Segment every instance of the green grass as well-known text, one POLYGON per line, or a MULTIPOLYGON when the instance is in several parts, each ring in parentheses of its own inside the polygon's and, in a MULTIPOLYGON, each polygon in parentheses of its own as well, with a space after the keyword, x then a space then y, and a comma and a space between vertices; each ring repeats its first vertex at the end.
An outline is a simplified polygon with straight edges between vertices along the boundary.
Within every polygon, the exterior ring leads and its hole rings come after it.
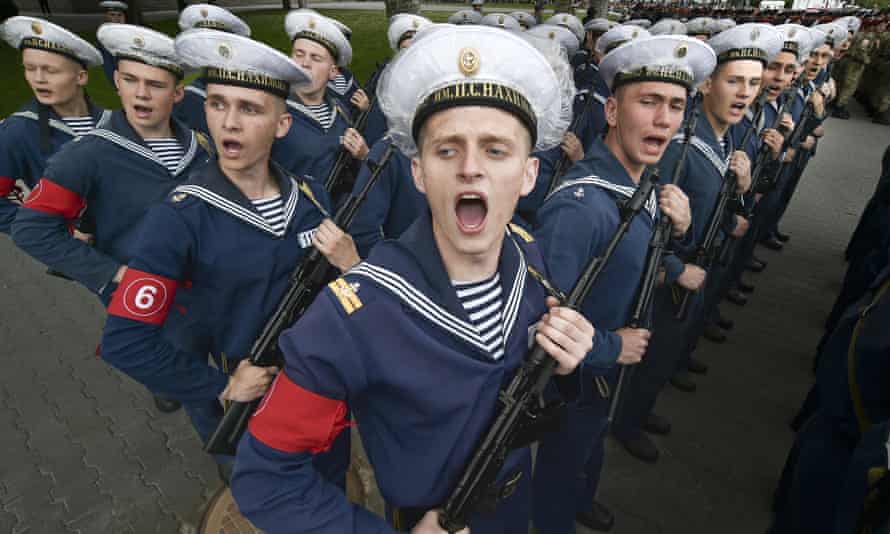
MULTIPOLYGON (((386 39, 386 20, 382 11, 337 10, 327 12, 326 15, 335 16, 353 29, 352 45, 354 50, 354 58, 350 68, 361 81, 367 80, 378 62, 392 55, 386 39)), ((19 51, 0 44, 0 69, 7 74, 4 83, 4 96, 0 102, 0 117, 5 117, 14 112, 33 96, 24 78, 19 51)), ((243 17, 253 30, 253 37, 289 54, 290 44, 283 28, 284 12, 256 12, 243 17)), ((91 69, 87 90, 91 98, 101 106, 111 109, 119 108, 119 102, 115 91, 100 68, 91 69)), ((148 24, 153 28, 173 36, 177 33, 178 27, 174 19, 148 24)), ((425 14, 435 21, 445 21, 450 13, 444 12, 430 12, 425 14)), ((91 42, 95 42, 95 35, 86 33, 80 35, 91 42)))

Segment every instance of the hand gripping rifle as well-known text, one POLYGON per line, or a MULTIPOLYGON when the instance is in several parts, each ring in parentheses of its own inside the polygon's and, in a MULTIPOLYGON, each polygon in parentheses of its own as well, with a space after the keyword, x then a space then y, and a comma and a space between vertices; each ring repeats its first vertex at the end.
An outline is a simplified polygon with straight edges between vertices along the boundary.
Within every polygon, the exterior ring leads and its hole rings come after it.
MULTIPOLYGON (((442 528, 452 534, 466 527, 470 515, 478 504, 490 494, 497 477, 516 438, 527 424, 534 422, 544 408, 542 394, 552 375, 557 362, 536 342, 509 383, 499 394, 499 412, 479 442, 472 456, 440 512, 439 523, 442 528)), ((642 209, 653 190, 652 170, 646 170, 635 193, 627 202, 620 205, 620 223, 602 255, 591 259, 587 264, 574 287, 562 305, 578 311, 604 270, 635 216, 642 209)))
MULTIPOLYGON (((290 283, 272 315, 268 319, 247 356, 251 364, 261 366, 279 365, 283 359, 277 344, 280 334, 300 317, 327 283, 331 266, 325 256, 314 247, 309 254, 300 262, 290 276, 290 283)), ((207 453, 233 455, 238 442, 261 399, 256 399, 249 402, 231 402, 217 427, 204 448, 207 453)), ((359 208, 384 169, 396 147, 390 144, 381 156, 367 182, 358 195, 352 195, 338 211, 332 220, 345 231, 353 221, 359 208)))
MULTIPOLYGON (((815 113, 815 109, 811 100, 813 92, 806 99, 805 106, 797 123, 791 133, 786 139, 781 152, 783 153, 789 149, 794 149, 799 152, 800 146, 805 138, 805 134, 810 120, 815 113)), ((781 161, 774 175, 766 182, 765 187, 771 189, 775 187, 783 173, 787 167, 789 162, 781 161)), ((793 94, 791 99, 793 101, 793 94)))
MULTIPOLYGON (((345 179, 345 174, 350 167, 354 159, 351 154, 345 147, 341 146, 338 151, 335 161, 324 183, 324 189, 330 193, 335 191, 345 179)), ((352 126, 356 130, 361 134, 366 127, 369 117, 377 101, 376 87, 380 77, 384 69, 378 68, 366 85, 369 102, 368 108, 361 112, 356 118, 352 126)))
MULTIPOLYGON (((763 143, 752 165, 752 177, 751 190, 757 193, 763 193, 766 188, 763 179, 767 165, 772 157, 771 148, 765 143, 763 143)), ((786 127, 780 124, 786 108, 790 105, 793 100, 795 92, 793 87, 783 92, 779 97, 779 103, 775 120, 770 128, 774 129, 780 132, 783 136, 789 133, 786 127)), ((754 203, 750 203, 744 207, 744 213, 746 217, 750 217, 753 212, 754 203)))
MULTIPOLYGON (((569 157, 564 151, 560 150, 560 157, 553 169, 548 187, 547 197, 555 190, 564 174, 570 167, 572 163, 569 157)), ((581 111, 575 116, 570 124, 568 131, 576 135, 582 123, 582 119, 587 115, 592 107, 592 102, 595 101, 595 93, 593 89, 588 92, 588 96, 581 111)))
MULTIPOLYGON (((654 297, 658 275, 662 262, 663 255, 671 236, 672 222, 668 217, 662 214, 652 234, 649 244, 644 273, 628 325, 631 328, 641 328, 647 323, 654 297)), ((683 132, 684 141, 679 158, 674 168, 670 184, 676 185, 683 173, 691 140, 694 134, 700 111, 695 98, 693 107, 686 120, 683 132)), ((617 384, 612 398, 608 415, 608 426, 612 425, 616 415, 620 413, 623 387, 636 368, 622 365, 620 369, 617 384)))
MULTIPOLYGON (((716 205, 709 219, 704 236, 695 252, 692 263, 707 270, 711 267, 715 258, 715 251, 718 237, 725 212, 736 186, 737 176, 731 169, 727 169, 724 174, 716 205)), ((691 291, 680 288, 681 298, 679 307, 675 317, 679 320, 684 320, 688 314, 691 297, 691 291)), ((749 128, 744 135, 742 147, 747 143, 754 128, 749 128)))

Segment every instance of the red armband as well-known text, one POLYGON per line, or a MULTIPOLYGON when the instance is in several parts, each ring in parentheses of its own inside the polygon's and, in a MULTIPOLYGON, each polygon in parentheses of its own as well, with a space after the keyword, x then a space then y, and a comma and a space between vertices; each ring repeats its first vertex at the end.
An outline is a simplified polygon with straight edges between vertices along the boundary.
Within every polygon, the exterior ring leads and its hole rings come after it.
POLYGON ((173 302, 178 282, 172 279, 134 269, 128 268, 125 273, 123 279, 116 290, 108 307, 108 314, 152 324, 162 324, 165 320, 173 302))
POLYGON ((328 451, 341 431, 353 425, 347 420, 347 408, 345 402, 325 397, 303 388, 292 381, 285 373, 281 372, 276 378, 259 407, 249 422, 249 432, 267 446, 281 451, 294 453, 307 451, 316 454, 328 451))
POLYGON ((79 194, 61 186, 46 178, 42 178, 26 199, 24 206, 31 209, 49 214, 61 216, 67 220, 72 220, 77 218, 85 207, 86 203, 79 194))
POLYGON ((13 190, 15 186, 15 180, 11 178, 0 176, 0 198, 4 198, 8 196, 13 190))

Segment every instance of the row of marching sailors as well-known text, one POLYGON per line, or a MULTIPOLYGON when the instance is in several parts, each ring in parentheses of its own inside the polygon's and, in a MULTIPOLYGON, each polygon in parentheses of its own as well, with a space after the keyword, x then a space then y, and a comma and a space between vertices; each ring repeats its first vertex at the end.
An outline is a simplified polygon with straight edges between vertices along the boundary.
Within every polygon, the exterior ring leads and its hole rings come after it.
MULTIPOLYGON (((96 48, 47 21, 18 17, 3 24, 2 37, 20 49, 35 102, 2 124, 2 193, 12 195, 17 179, 34 187, 21 207, 11 200, 2 205, 17 245, 39 260, 88 287, 109 306, 101 357, 160 395, 182 402, 204 440, 222 417, 222 401, 250 401, 272 388, 240 446, 232 489, 243 512, 265 531, 391 531, 381 520, 347 504, 339 489, 348 463, 350 412, 356 419, 394 523, 408 517, 416 532, 439 532, 432 510, 442 501, 496 408, 496 392, 534 340, 559 362, 557 392, 570 401, 566 424, 541 439, 534 477, 526 448, 511 453, 501 479, 508 482, 493 515, 474 514, 473 532, 518 532, 532 519, 540 532, 571 532, 575 521, 599 529, 611 528, 611 512, 595 501, 609 412, 621 365, 637 366, 627 377, 611 430, 631 452, 653 462, 658 454, 645 432, 667 432, 670 425, 652 412, 657 395, 676 371, 690 367, 690 351, 729 284, 737 280, 757 239, 771 230, 793 192, 808 140, 824 113, 824 61, 848 30, 742 25, 703 41, 683 36, 648 36, 639 28, 615 27, 588 44, 598 56, 582 63, 594 75, 573 121, 574 80, 556 29, 537 40, 492 28, 435 26, 416 16, 398 17, 388 32, 393 48, 408 47, 380 77, 376 100, 391 136, 369 150, 357 131, 344 128, 335 141, 317 133, 351 115, 325 89, 352 55, 347 38, 336 24, 315 12, 299 11, 287 16, 292 59, 246 37, 213 29, 185 31, 176 41, 145 28, 112 23, 99 29, 99 40, 117 63, 113 75, 124 109, 110 113, 92 109, 83 93, 87 68, 103 62, 96 48), (242 359, 290 282, 287 276, 314 246, 342 273, 281 341, 285 370, 257 367, 242 359), (579 314, 544 299, 548 287, 570 290, 589 259, 602 255, 647 167, 657 167, 666 183, 636 216, 579 314), (331 189, 324 187, 341 146, 356 160, 371 159, 355 185, 382 172, 354 225, 341 230, 331 219, 331 189), (673 238, 663 263, 653 310, 630 321, 654 227, 665 216, 671 221, 673 238), (202 95, 206 136, 171 117, 186 66, 203 68, 202 95), (96 128, 77 132, 82 123, 68 119, 90 116, 96 128), (588 136, 565 131, 595 120, 588 136), (685 314, 678 314, 675 295, 686 293, 685 314), (278 147, 293 131, 299 132, 283 155, 278 147)), ((350 103, 372 109, 365 93, 350 103)))

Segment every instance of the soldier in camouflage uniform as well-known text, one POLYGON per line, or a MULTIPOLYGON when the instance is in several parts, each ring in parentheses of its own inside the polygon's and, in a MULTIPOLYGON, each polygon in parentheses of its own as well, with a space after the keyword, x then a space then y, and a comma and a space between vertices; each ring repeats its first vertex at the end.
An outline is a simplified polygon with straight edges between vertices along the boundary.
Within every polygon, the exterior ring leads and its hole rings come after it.
POLYGON ((849 49, 839 62, 838 68, 842 73, 838 80, 838 94, 833 116, 842 119, 849 119, 850 115, 847 109, 847 105, 859 86, 863 74, 870 61, 869 52, 871 41, 865 33, 860 33, 854 39, 849 49))
POLYGON ((874 72, 874 78, 869 95, 869 100, 874 113, 873 122, 890 125, 890 34, 886 31, 880 35, 875 56, 871 62, 874 72))

